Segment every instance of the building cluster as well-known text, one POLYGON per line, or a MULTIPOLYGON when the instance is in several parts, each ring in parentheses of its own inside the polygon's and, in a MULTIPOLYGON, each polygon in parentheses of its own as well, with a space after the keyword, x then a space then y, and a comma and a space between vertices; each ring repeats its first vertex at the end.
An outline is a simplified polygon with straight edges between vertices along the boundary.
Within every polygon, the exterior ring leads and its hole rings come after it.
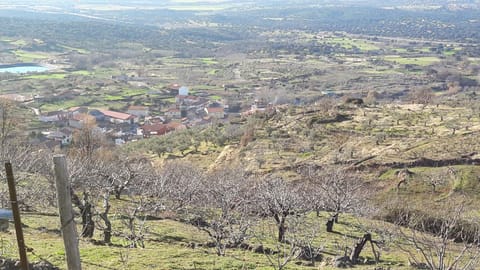
POLYGON ((41 122, 55 123, 56 129, 42 132, 44 138, 50 147, 62 146, 66 146, 72 143, 75 131, 86 127, 95 129, 105 135, 117 144, 121 144, 131 141, 160 135, 194 126, 209 124, 213 121, 218 121, 226 118, 225 107, 222 103, 212 101, 206 97, 195 95, 190 95, 188 88, 174 85, 176 94, 175 99, 175 103, 160 111, 155 111, 152 114, 151 108, 146 106, 130 106, 123 112, 104 109, 81 107, 74 107, 63 110, 53 111, 45 113, 40 113, 38 117, 41 122))

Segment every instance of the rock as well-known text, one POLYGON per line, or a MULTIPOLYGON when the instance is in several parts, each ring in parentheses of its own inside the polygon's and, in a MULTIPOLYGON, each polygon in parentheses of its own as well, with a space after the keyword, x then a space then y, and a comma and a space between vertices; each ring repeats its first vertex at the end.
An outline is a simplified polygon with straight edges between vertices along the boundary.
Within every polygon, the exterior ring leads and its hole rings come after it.
POLYGON ((263 245, 257 245, 259 246, 255 246, 253 249, 254 254, 255 253, 259 253, 263 254, 264 253, 264 249, 263 245))
POLYGON ((207 248, 212 248, 216 247, 216 244, 213 242, 208 242, 203 246, 209 247, 207 248))
MULTIPOLYGON (((18 261, 10 259, 0 259, 0 270, 21 270, 20 263, 20 261, 18 261)), ((57 267, 46 261, 42 261, 37 263, 31 264, 29 264, 29 268, 32 270, 59 270, 61 269, 57 267)))
POLYGON ((239 246, 239 248, 246 250, 252 250, 252 248, 249 244, 245 243, 241 243, 239 246))
POLYGON ((5 219, 0 219, 0 231, 3 232, 7 232, 9 227, 9 221, 5 219))
POLYGON ((334 260, 333 265, 337 268, 347 268, 352 267, 352 263, 349 257, 347 256, 344 256, 340 257, 336 257, 334 260))

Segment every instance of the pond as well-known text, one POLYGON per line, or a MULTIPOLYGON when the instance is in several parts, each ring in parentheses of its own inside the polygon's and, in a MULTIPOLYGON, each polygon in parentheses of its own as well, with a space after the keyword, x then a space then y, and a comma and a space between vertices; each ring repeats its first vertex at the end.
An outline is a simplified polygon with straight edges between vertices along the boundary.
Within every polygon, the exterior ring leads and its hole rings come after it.
POLYGON ((49 68, 44 66, 33 63, 16 63, 18 64, 0 65, 0 73, 7 72, 19 74, 33 72, 42 72, 50 70, 49 69, 49 68))

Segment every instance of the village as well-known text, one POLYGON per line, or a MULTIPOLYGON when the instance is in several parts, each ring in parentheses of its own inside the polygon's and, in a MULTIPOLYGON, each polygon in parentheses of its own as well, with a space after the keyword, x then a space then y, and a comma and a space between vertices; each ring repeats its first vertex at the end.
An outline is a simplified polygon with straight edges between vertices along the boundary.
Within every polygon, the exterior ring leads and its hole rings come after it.
MULTIPOLYGON (((112 144, 121 145, 132 141, 136 141, 155 136, 161 136, 168 133, 193 127, 228 121, 233 117, 242 117, 273 108, 272 104, 268 104, 264 101, 254 100, 249 108, 242 112, 237 109, 230 110, 229 105, 222 100, 213 101, 209 98, 191 94, 187 87, 173 84, 169 87, 174 89, 175 97, 175 102, 163 108, 161 114, 153 114, 150 106, 132 105, 125 111, 115 111, 107 109, 78 106, 47 112, 36 111, 39 122, 53 124, 53 128, 39 131, 40 139, 36 138, 35 143, 41 143, 52 149, 67 147, 73 142, 75 132, 85 128, 92 128, 96 134, 103 134, 112 144)), ((22 96, 10 96, 2 97, 17 102, 28 102, 29 100, 22 96)))

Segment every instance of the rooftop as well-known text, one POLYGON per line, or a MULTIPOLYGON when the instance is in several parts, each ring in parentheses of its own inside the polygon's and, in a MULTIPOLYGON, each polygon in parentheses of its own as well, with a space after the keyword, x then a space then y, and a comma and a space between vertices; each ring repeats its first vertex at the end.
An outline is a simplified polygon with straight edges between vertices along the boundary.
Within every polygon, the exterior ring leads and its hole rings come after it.
POLYGON ((149 108, 145 106, 131 106, 127 109, 130 110, 148 110, 149 108))
POLYGON ((124 120, 128 120, 134 118, 134 116, 130 114, 118 112, 106 110, 98 110, 106 116, 112 118, 124 120))

